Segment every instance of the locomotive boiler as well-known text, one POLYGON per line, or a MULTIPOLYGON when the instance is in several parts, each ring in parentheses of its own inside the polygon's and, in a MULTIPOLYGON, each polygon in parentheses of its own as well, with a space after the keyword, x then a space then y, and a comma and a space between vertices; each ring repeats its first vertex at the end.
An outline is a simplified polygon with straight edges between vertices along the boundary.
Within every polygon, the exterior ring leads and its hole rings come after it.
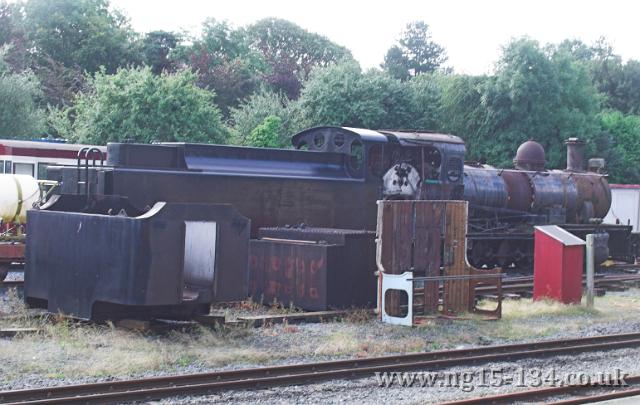
MULTIPOLYGON (((178 143, 141 144, 113 143, 108 145, 107 165, 78 170, 71 167, 49 167, 48 177, 60 183, 58 194, 83 196, 89 202, 99 196, 124 196, 136 208, 143 211, 159 201, 182 203, 229 203, 251 220, 251 237, 257 237, 259 228, 302 225, 330 228, 376 230, 376 200, 388 198, 452 200, 464 199, 470 202, 468 257, 473 266, 530 266, 532 258, 532 226, 542 224, 558 224, 579 236, 593 232, 609 233, 612 255, 622 257, 630 255, 625 242, 630 232, 630 227, 600 224, 611 203, 610 191, 604 174, 600 170, 584 171, 583 143, 575 138, 568 141, 568 164, 566 170, 547 170, 543 147, 533 141, 526 142, 518 149, 513 169, 499 169, 487 165, 465 162, 465 142, 455 135, 336 127, 317 127, 300 132, 292 137, 293 150, 178 143)), ((62 203, 56 209, 66 209, 62 203)))
MULTIPOLYGON (((600 224, 611 204, 611 192, 605 176, 600 172, 604 163, 599 159, 592 159, 590 172, 583 169, 583 154, 584 142, 575 138, 567 139, 567 168, 563 170, 546 170, 545 149, 535 141, 527 141, 520 146, 513 161, 515 169, 499 169, 483 164, 466 164, 464 172, 464 199, 469 201, 471 210, 470 235, 471 243, 470 260, 479 265, 508 265, 514 263, 524 267, 530 267, 532 258, 531 225, 557 224, 584 238, 587 233, 594 232, 612 236, 615 246, 612 253, 626 259, 628 255, 626 240, 630 231, 626 228, 600 224)), ((607 238, 603 237, 601 243, 607 244, 607 238)))

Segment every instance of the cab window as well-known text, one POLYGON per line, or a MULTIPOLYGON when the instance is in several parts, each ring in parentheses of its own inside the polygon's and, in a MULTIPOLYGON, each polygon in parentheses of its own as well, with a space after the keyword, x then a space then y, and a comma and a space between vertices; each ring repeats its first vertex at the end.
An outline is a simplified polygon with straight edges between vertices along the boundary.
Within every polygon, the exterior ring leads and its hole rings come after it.
POLYGON ((374 145, 369 148, 368 159, 368 170, 370 174, 377 177, 381 177, 385 171, 384 159, 383 154, 383 149, 382 145, 374 145))
POLYGON ((350 153, 350 159, 351 167, 355 170, 359 170, 362 166, 364 158, 363 153, 363 146, 361 142, 355 139, 351 144, 350 153))

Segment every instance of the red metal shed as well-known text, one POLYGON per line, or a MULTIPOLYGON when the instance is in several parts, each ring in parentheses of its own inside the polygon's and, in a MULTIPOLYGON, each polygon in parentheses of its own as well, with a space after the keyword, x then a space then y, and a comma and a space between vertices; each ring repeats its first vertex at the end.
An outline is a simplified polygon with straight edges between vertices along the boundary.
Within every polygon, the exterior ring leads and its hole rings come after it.
POLYGON ((534 289, 533 296, 534 300, 546 298, 554 299, 567 304, 572 303, 580 303, 582 294, 582 279, 585 241, 555 225, 535 226, 534 269, 534 289))

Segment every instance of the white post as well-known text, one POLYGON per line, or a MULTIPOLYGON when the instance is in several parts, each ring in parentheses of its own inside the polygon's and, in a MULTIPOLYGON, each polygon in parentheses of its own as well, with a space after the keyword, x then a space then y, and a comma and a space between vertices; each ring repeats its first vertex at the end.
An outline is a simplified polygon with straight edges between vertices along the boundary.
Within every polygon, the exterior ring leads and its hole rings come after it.
POLYGON ((594 304, 594 274, 595 270, 594 259, 594 234, 586 234, 586 282, 587 288, 586 303, 588 308, 592 308, 594 304))

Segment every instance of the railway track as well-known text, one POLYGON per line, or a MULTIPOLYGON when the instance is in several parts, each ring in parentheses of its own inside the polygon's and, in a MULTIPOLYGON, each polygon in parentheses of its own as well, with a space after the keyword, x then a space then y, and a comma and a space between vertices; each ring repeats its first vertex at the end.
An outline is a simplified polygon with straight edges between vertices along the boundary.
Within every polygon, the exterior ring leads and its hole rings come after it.
MULTIPOLYGON (((511 277, 503 279, 501 289, 503 294, 509 293, 522 294, 526 293, 531 294, 533 291, 533 276, 520 276, 518 277, 511 277)), ((640 282, 640 274, 618 274, 614 275, 605 275, 599 276, 594 279, 594 286, 606 289, 626 282, 640 282)), ((475 290, 477 295, 488 295, 497 294, 497 289, 495 285, 478 284, 475 290)), ((419 290, 414 293, 415 296, 423 295, 419 290)), ((583 280, 583 285, 586 285, 586 280, 583 280)))
POLYGON ((9 288, 20 287, 24 287, 24 280, 6 280, 8 281, 4 281, 0 282, 0 288, 9 288))
MULTIPOLYGON (((512 277, 504 279, 502 286, 503 293, 522 292, 532 291, 533 287, 533 276, 520 276, 518 277, 512 277)), ((596 277, 594 281, 596 286, 604 286, 618 283, 631 282, 636 281, 640 282, 640 274, 624 275, 608 275, 596 277)), ((24 287, 24 280, 10 280, 6 281, 0 282, 0 288, 24 287)), ((475 290, 480 294, 487 294, 494 293, 498 290, 493 286, 487 285, 479 285, 475 290)))
POLYGON ((545 402, 549 404, 560 405, 572 405, 592 403, 609 400, 634 396, 640 396, 640 376, 625 377, 625 382, 630 385, 627 387, 613 387, 606 385, 579 384, 557 387, 549 387, 526 390, 491 396, 479 397, 449 402, 440 405, 468 405, 507 404, 528 401, 545 402), (570 396, 569 398, 547 401, 558 396, 570 396), (609 390, 612 392, 597 393, 604 390, 609 390))
POLYGON ((336 379, 343 379, 372 376, 375 372, 413 370, 432 370, 454 366, 480 364, 499 361, 607 350, 631 347, 640 347, 640 333, 633 333, 564 340, 555 340, 532 343, 495 346, 358 359, 248 369, 139 379, 0 392, 0 403, 57 404, 89 403, 93 404, 151 400, 176 396, 209 394, 231 389, 258 389, 272 386, 297 385, 336 379))

